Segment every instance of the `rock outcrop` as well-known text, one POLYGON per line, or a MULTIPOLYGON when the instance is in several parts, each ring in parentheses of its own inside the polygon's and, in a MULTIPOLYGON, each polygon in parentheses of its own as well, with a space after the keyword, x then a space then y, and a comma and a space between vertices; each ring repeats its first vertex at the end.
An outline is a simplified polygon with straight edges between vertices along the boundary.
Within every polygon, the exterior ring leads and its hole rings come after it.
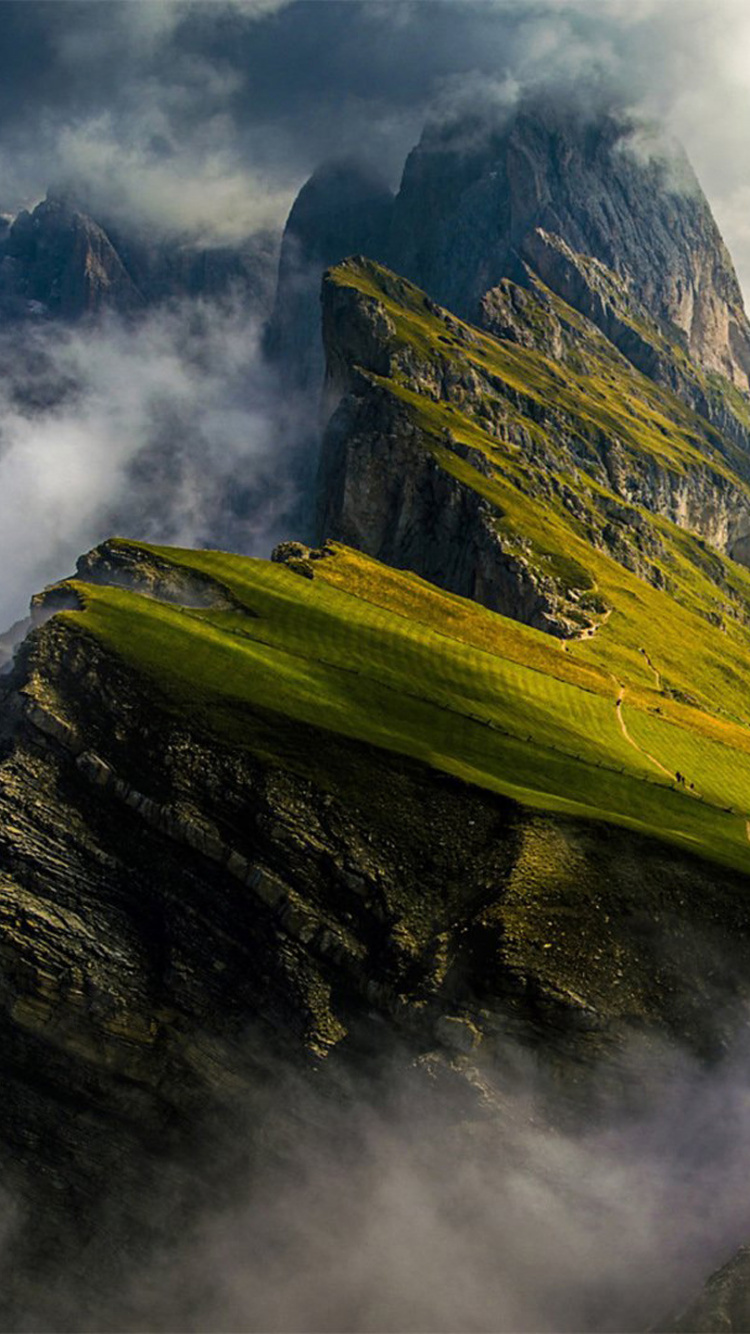
POLYGON ((613 271, 651 315, 681 331, 689 354, 703 369, 716 372, 746 391, 750 372, 750 334, 736 275, 709 207, 686 157, 676 145, 666 145, 654 131, 618 115, 594 115, 543 98, 523 103, 496 125, 467 118, 428 128, 408 160, 394 208, 391 260, 393 266, 459 315, 474 320, 483 294, 505 277, 519 277, 519 266, 538 227, 560 237, 572 250, 602 262, 613 271))
MULTIPOLYGON (((655 319, 633 292, 631 284, 619 278, 600 261, 573 251, 561 238, 537 229, 523 240, 524 282, 538 292, 540 282, 591 321, 640 372, 673 392, 711 424, 727 439, 733 466, 750 467, 743 455, 750 457, 750 403, 722 373, 704 371, 698 362, 691 359, 683 332, 668 321, 655 319), (739 444, 742 454, 738 455, 735 446, 739 444)), ((482 300, 481 323, 486 324, 493 299, 492 289, 482 300)), ((554 343, 548 349, 557 355, 554 343)))
POLYGON ((304 186, 288 221, 269 343, 285 366, 289 384, 318 387, 323 372, 315 289, 324 268, 358 252, 383 262, 465 320, 478 322, 484 298, 506 278, 525 285, 537 278, 595 324, 639 370, 669 388, 746 451, 750 437, 750 408, 747 397, 750 368, 750 332, 735 271, 703 193, 682 150, 622 114, 585 114, 577 108, 534 97, 498 119, 465 118, 429 126, 408 159, 396 198, 357 167, 322 169, 304 186))
POLYGON ((702 1292, 690 1306, 674 1319, 654 1327, 654 1334, 736 1334, 740 1334, 750 1327, 750 1247, 744 1246, 725 1264, 708 1279, 702 1292))
MULTIPOLYGON (((310 1081, 335 1103, 385 1049, 432 1087, 444 1077, 459 1091, 462 1123, 502 1115, 502 1073, 510 1044, 531 1048, 552 1070, 575 1066, 570 1095, 636 1024, 643 1042, 674 1035, 704 1053, 719 1050, 729 1037, 750 976, 750 930, 743 876, 631 832, 536 812, 377 747, 297 724, 290 733, 281 713, 244 712, 242 726, 251 746, 219 741, 199 707, 180 713, 167 691, 64 613, 41 619, 4 680, 0 716, 0 949, 0 1051, 5 1081, 0 1117, 0 1162, 29 1219, 4 1266, 2 1312, 10 1328, 24 1315, 57 1328, 74 1295, 77 1328, 94 1327, 131 1266, 179 1218, 187 1221, 233 1165, 232 1150, 217 1158, 211 1127, 243 1116, 241 1142, 248 1157, 294 1137, 299 1094, 274 1128, 265 1110, 279 1070, 310 1081)), ((166 557, 111 543, 83 558, 74 590, 85 607, 88 587, 127 588, 169 601, 188 586, 166 557)), ((200 580, 202 606, 224 616, 227 590, 207 577, 200 580)), ((72 602, 66 585, 37 604, 48 613, 72 602)), ((327 560, 327 554, 284 551, 279 558, 327 560)), ((172 1308, 163 1319, 180 1324, 188 1310, 172 1308)))
POLYGON ((14 314, 52 314, 68 320, 75 320, 111 309, 120 313, 130 313, 142 307, 143 300, 105 231, 89 217, 68 204, 67 200, 51 195, 31 212, 23 211, 17 216, 9 230, 0 267, 0 294, 6 310, 14 314))

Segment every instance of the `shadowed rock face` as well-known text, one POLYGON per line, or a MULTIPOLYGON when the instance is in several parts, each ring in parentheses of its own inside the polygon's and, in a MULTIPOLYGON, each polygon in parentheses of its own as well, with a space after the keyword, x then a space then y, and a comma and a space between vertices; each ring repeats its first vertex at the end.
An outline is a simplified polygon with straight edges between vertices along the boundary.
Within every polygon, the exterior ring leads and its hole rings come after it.
POLYGON ((475 319, 482 295, 506 276, 519 277, 519 264, 537 227, 561 237, 572 250, 600 260, 619 276, 653 317, 670 322, 683 333, 689 354, 704 368, 718 372, 745 389, 750 371, 750 337, 736 274, 706 200, 683 152, 673 147, 667 148, 625 120, 608 115, 590 121, 578 113, 541 102, 523 106, 498 128, 467 120, 428 130, 408 159, 394 211, 390 259, 395 268, 464 318, 475 319))
POLYGON ((603 114, 592 120, 574 109, 528 101, 501 120, 465 117, 453 123, 428 127, 406 164, 400 189, 394 200, 384 185, 354 163, 320 168, 301 191, 287 223, 268 347, 280 361, 290 387, 318 390, 323 374, 317 301, 319 280, 325 268, 357 252, 383 262, 466 320, 480 321, 483 299, 506 278, 527 285, 531 273, 593 321, 638 369, 675 392, 744 449, 748 443, 748 409, 733 401, 728 386, 747 392, 750 372, 750 332, 735 271, 708 205, 684 152, 624 118, 603 114), (643 322, 658 334, 644 337, 643 322))
POLYGON ((282 245, 275 305, 268 332, 268 351, 280 365, 289 384, 296 389, 317 391, 323 379, 324 357, 320 334, 319 282, 323 271, 355 252, 385 260, 393 197, 386 184, 373 172, 352 161, 327 163, 315 172, 296 199, 286 224, 282 245))
POLYGON ((708 1279, 700 1296, 684 1311, 678 1316, 654 1327, 654 1334, 741 1334, 750 1328, 750 1246, 743 1246, 735 1256, 708 1279))
MULTIPOLYGON (((241 1138, 247 1159, 268 1154, 267 1102, 279 1071, 295 1071, 340 1106, 342 1082, 361 1079, 374 1053, 394 1047, 404 1068, 422 1069, 426 1085, 445 1077, 459 1089, 462 1124, 502 1115, 503 1062, 517 1041, 551 1063, 571 1097, 636 1027, 645 1043, 671 1035, 703 1053, 721 1050, 749 993, 750 925, 742 877, 624 830, 543 815, 399 757, 258 711, 253 723, 257 752, 212 739, 199 715, 178 717, 160 689, 63 614, 41 623, 24 644, 0 700, 0 1055, 4 1081, 0 1112, 0 1164, 28 1210, 29 1223, 3 1274, 0 1320, 15 1329, 32 1296, 42 1323, 60 1327, 52 1280, 74 1267, 80 1329, 86 1304, 126 1270, 165 1224, 159 1207, 189 1221, 197 1204, 215 1194, 230 1161, 214 1156, 211 1126, 247 1117, 241 1138), (146 1211, 154 1229, 143 1239, 138 1222, 146 1211), (556 920, 554 951, 547 948, 550 919, 556 920)), ((82 559, 78 577, 171 599, 185 589, 164 582, 164 562, 133 550, 123 563, 109 544, 82 559)), ((273 1133, 293 1139, 296 1108, 290 1103, 273 1133)), ((203 596, 220 606, 224 590, 208 581, 203 596)))
MULTIPOLYGON (((318 539, 335 538, 497 611, 564 639, 593 633, 598 615, 584 617, 581 595, 530 559, 528 549, 502 531, 503 509, 483 491, 482 478, 492 479, 501 453, 493 453, 493 440, 514 442, 526 470, 520 486, 541 505, 562 503, 576 522, 585 522, 588 540, 657 587, 664 587, 665 554, 658 528, 648 515, 666 519, 746 564, 750 542, 750 498, 744 454, 692 414, 685 417, 691 440, 704 452, 683 469, 649 448, 644 429, 652 402, 663 424, 685 412, 671 392, 652 401, 653 385, 633 369, 596 326, 557 300, 527 272, 527 288, 506 280, 486 295, 482 313, 485 327, 501 340, 496 349, 528 348, 599 383, 602 397, 618 384, 611 401, 615 410, 591 436, 589 408, 561 398, 553 386, 541 396, 522 379, 535 374, 531 362, 505 382, 471 353, 481 336, 388 271, 355 258, 327 276, 323 294, 323 324, 328 366, 324 403, 330 415, 323 438, 319 482, 318 539), (473 425, 489 435, 490 451, 472 446, 461 433, 473 425), (396 325, 414 303, 422 303, 419 323, 406 334, 396 325), (622 427, 629 417, 635 427, 638 449, 623 449, 622 427), (417 395, 428 417, 416 420, 403 393, 417 395), (575 485, 595 477, 597 489, 584 502, 575 485), (580 442, 589 435, 592 443, 585 457, 580 442), (732 457, 733 473, 724 465, 724 454, 732 457), (449 454, 462 462, 444 466, 449 454)), ((597 311, 622 337, 638 335, 602 298, 597 311)), ((642 344, 668 365, 683 365, 643 337, 642 344)), ((586 292, 593 299, 597 289, 589 276, 586 292)))
POLYGON ((45 310, 69 320, 97 314, 106 308, 127 314, 141 307, 144 301, 106 233, 88 216, 71 207, 65 200, 51 196, 37 206, 33 213, 21 212, 11 226, 0 271, 3 295, 7 303, 22 312, 24 303, 33 310, 45 310))

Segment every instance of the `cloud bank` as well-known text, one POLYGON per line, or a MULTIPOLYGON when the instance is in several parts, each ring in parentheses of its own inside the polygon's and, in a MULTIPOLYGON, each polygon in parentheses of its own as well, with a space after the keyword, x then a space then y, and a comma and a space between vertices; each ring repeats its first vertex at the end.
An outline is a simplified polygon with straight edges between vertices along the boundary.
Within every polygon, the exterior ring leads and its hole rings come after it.
POLYGON ((134 326, 111 319, 103 327, 68 329, 48 325, 0 334, 0 521, 0 624, 7 625, 23 614, 31 592, 72 570, 77 555, 112 533, 180 545, 225 547, 248 554, 267 555, 274 542, 286 536, 297 498, 290 439, 280 434, 274 379, 260 352, 260 327, 240 303, 185 302, 156 311, 134 326))
POLYGON ((39 197, 58 175, 86 181, 92 197, 129 211, 144 225, 228 237, 283 220, 289 202, 307 175, 326 157, 356 154, 370 159, 395 182, 426 117, 457 96, 490 84, 518 90, 563 82, 658 116, 685 143, 748 285, 750 281, 747 162, 750 134, 750 18, 742 1, 607 0, 335 0, 286 3, 282 0, 113 0, 6 0, 0 70, 0 164, 6 210, 39 197))
MULTIPOLYGON (((295 1331, 365 1334, 471 1331, 480 1334, 602 1334, 649 1328, 690 1302, 711 1272, 748 1236, 750 1213, 745 1185, 750 1164, 750 1084, 745 1046, 708 1072, 675 1047, 634 1044, 618 1063, 593 1070, 588 1099, 551 1086, 527 1051, 504 1049, 504 1075, 477 1068, 468 1081, 430 1054, 414 1070, 382 1069, 372 1083, 347 1084, 341 1069, 327 1088, 324 1074, 311 1084, 287 1073, 241 1137, 252 1161, 226 1181, 216 1164, 226 1160, 227 1144, 205 1142, 213 1205, 191 1213, 168 1205, 169 1187, 154 1183, 163 1217, 181 1220, 165 1245, 151 1247, 123 1285, 61 1286, 55 1324, 82 1330, 295 1331)), ((29 1330, 50 1322, 47 1309, 27 1315, 29 1330)))

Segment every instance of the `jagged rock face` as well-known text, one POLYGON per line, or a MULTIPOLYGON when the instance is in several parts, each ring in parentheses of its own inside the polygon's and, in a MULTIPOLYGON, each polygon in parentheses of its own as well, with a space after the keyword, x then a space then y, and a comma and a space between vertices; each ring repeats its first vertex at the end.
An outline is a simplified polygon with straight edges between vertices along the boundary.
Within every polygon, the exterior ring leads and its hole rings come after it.
MULTIPOLYGON (((405 410, 358 372, 359 368, 386 377, 399 360, 422 387, 435 369, 403 349, 400 357, 393 352, 395 325, 380 305, 334 283, 324 284, 323 332, 328 364, 324 404, 334 409, 325 431, 319 475, 318 534, 339 539, 400 568, 411 569, 441 586, 550 633, 566 635, 566 621, 553 583, 537 577, 520 553, 505 545, 496 530, 496 511, 481 496, 457 483, 439 467, 405 410)), ((463 397, 471 379, 470 373, 466 385, 455 384, 456 392, 463 397)), ((484 470, 484 459, 468 454, 484 470)), ((443 386, 434 385, 434 394, 440 396, 443 386)))
POLYGON ((669 321, 683 332, 690 354, 702 367, 720 373, 745 390, 750 372, 750 336, 735 272, 708 205, 684 155, 672 149, 669 157, 631 122, 611 115, 590 119, 575 111, 538 102, 522 106, 497 128, 468 120, 428 129, 407 162, 403 182, 395 203, 390 263, 436 299, 465 318, 475 319, 482 295, 506 276, 516 277, 537 227, 559 236, 575 251, 602 261, 624 281, 654 318, 669 321))
POLYGON ((341 404, 327 426, 319 481, 321 498, 320 531, 403 569, 410 569, 434 583, 541 630, 563 637, 571 630, 553 580, 540 579, 518 551, 502 541, 496 530, 497 511, 475 492, 456 483, 435 461, 406 414, 397 410, 388 396, 371 390, 358 395, 355 389, 341 404))
POLYGON ((107 309, 128 316, 170 297, 189 296, 221 297, 236 287, 262 317, 270 307, 271 278, 275 259, 275 238, 263 232, 244 247, 203 247, 132 237, 114 224, 101 225, 65 195, 51 194, 30 213, 24 211, 15 218, 0 241, 0 313, 11 318, 50 316, 70 321, 97 316, 107 309))
POLYGON ((34 311, 44 309, 65 319, 77 319, 110 308, 123 313, 139 309, 143 300, 106 233, 90 218, 70 206, 63 200, 51 197, 39 204, 31 215, 26 211, 18 215, 10 229, 0 269, 4 301, 21 311, 23 302, 34 311))
MULTIPOLYGON (((527 283, 539 294, 539 280, 600 329, 609 341, 640 371, 658 384, 667 387, 710 423, 730 442, 741 447, 743 455, 729 448, 733 464, 748 473, 750 453, 750 403, 733 391, 722 374, 704 374, 696 362, 687 357, 688 344, 683 331, 663 320, 656 320, 627 285, 600 261, 573 251, 561 237, 537 229, 525 237, 523 247, 527 283)), ((512 320, 498 323, 498 301, 502 306, 501 285, 482 297, 480 323, 503 336, 514 337, 512 320)), ((550 328, 546 344, 544 330, 538 329, 534 345, 559 359, 566 360, 561 343, 550 328)))
MULTIPOLYGON (((503 383, 482 360, 475 333, 382 269, 377 279, 383 299, 332 277, 324 285, 324 338, 329 358, 325 402, 331 415, 324 435, 319 480, 318 539, 336 538, 514 618, 565 639, 594 632, 601 606, 585 612, 585 580, 573 588, 531 559, 527 542, 503 530, 504 508, 483 493, 482 479, 502 473, 542 505, 563 505, 590 543, 656 586, 664 588, 669 562, 659 527, 647 515, 665 518, 746 564, 750 550, 750 495, 740 465, 736 474, 725 467, 723 454, 739 457, 731 444, 691 415, 684 417, 688 440, 702 449, 685 468, 646 446, 637 451, 625 444, 624 429, 629 418, 636 436, 656 419, 659 440, 669 417, 684 411, 673 397, 652 399, 652 390, 596 328, 538 284, 523 289, 507 281, 484 296, 483 324, 508 345, 531 349, 598 383, 595 402, 583 409, 523 386, 524 373, 511 361, 511 379, 503 383), (412 342, 397 329, 398 302, 423 301, 428 343, 418 325, 412 342), (404 391, 417 397, 437 425, 418 424, 404 399, 404 391), (462 436, 462 427, 489 435, 490 449, 485 453, 462 436), (592 433, 590 410, 601 399, 611 404, 592 433), (471 466, 443 465, 441 451, 471 466), (509 460, 516 456, 524 463, 521 479, 509 460), (391 294, 395 299, 395 317, 385 310, 391 294), (607 397, 621 376, 614 398, 607 397)), ((352 272, 368 269, 352 260, 352 272)))
POLYGON ((384 182, 373 172, 352 161, 327 163, 316 171, 302 189, 293 206, 284 230, 275 305, 268 332, 268 351, 280 365, 291 387, 319 391, 325 364, 320 334, 320 281, 323 270, 358 252, 376 258, 385 259, 393 196, 384 182))
POLYGON ((271 313, 274 297, 280 237, 272 231, 261 231, 244 241, 234 245, 202 245, 179 240, 171 241, 130 233, 116 222, 107 220, 107 230, 136 286, 150 305, 176 297, 212 299, 235 295, 260 319, 266 319, 271 313))
POLYGON ((750 408, 731 396, 730 387, 747 392, 750 369, 750 332, 735 271, 707 204, 685 155, 621 116, 592 117, 541 100, 524 103, 502 122, 465 119, 453 124, 429 127, 408 160, 397 198, 355 166, 320 170, 301 191, 287 225, 269 345, 282 363, 290 386, 317 389, 322 377, 316 284, 325 267, 356 253, 382 260, 466 320, 478 321, 483 298, 505 278, 533 284, 535 275, 598 326, 640 371, 674 392, 745 450, 750 438, 750 408))

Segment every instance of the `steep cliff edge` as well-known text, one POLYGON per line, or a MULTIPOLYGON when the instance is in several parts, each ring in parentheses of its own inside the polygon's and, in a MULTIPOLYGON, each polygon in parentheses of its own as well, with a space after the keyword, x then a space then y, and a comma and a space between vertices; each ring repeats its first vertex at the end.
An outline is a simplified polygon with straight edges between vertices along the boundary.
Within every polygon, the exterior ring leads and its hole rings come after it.
POLYGON ((654 1327, 661 1334, 723 1334, 739 1334, 750 1326, 750 1248, 745 1246, 707 1280, 703 1291, 690 1306, 674 1319, 654 1327))
POLYGON ((538 280, 599 327, 637 369, 673 391, 746 452, 750 441, 750 330, 734 268, 709 207, 684 152, 654 129, 621 114, 586 114, 566 101, 532 96, 507 112, 430 124, 407 161, 396 198, 357 166, 316 172, 298 196, 287 225, 270 339, 292 385, 316 386, 323 368, 314 289, 323 269, 357 252, 387 264, 464 320, 477 322, 487 294, 507 279, 525 286, 538 280))
POLYGON ((305 184, 296 199, 286 223, 282 243, 275 301, 266 336, 267 352, 278 365, 287 384, 292 390, 318 392, 324 370, 324 356, 320 336, 319 283, 323 270, 358 252, 381 260, 386 258, 393 194, 377 174, 355 162, 344 160, 323 164, 305 184))
POLYGON ((79 319, 108 309, 129 314, 143 306, 143 296, 137 289, 105 231, 90 217, 52 194, 31 212, 23 211, 14 220, 10 228, 0 261, 0 300, 7 313, 16 315, 48 311, 65 319, 79 319))
MULTIPOLYGON (((631 282, 618 277, 599 260, 573 251, 561 237, 537 229, 524 237, 521 274, 525 285, 536 291, 540 282, 598 327, 608 340, 643 374, 668 389, 709 422, 733 446, 740 445, 741 455, 733 450, 733 462, 747 474, 750 444, 750 397, 739 391, 725 374, 704 368, 687 353, 687 343, 682 331, 675 325, 654 317, 647 306, 635 296, 631 282)), ((497 289, 490 289, 482 299, 480 323, 491 329, 487 321, 497 289)))
POLYGON ((340 547, 282 552, 275 563, 111 542, 85 558, 76 577, 36 600, 37 624, 3 683, 0 806, 2 813, 0 1046, 5 1077, 0 1152, 30 1215, 5 1274, 5 1319, 30 1309, 30 1272, 38 1319, 55 1322, 59 1269, 73 1266, 80 1328, 95 1323, 104 1283, 117 1283, 134 1255, 132 1233, 145 1197, 175 1196, 164 1175, 179 1170, 186 1219, 220 1166, 202 1162, 196 1148, 217 1116, 251 1115, 246 1150, 268 1135, 263 1102, 279 1065, 336 1092, 389 1040, 400 1044, 403 1062, 442 1069, 465 1088, 464 1116, 501 1115, 502 1073, 511 1043, 530 1046, 577 1077, 635 1030, 647 1039, 673 1035, 708 1056, 728 1042, 747 991, 750 931, 744 888, 749 861, 750 753, 745 726, 644 687, 637 653, 625 675, 627 729, 648 728, 648 755, 622 732, 622 697, 607 670, 562 651, 556 641, 340 547), (713 755, 706 791, 691 793, 668 774, 677 745, 713 755), (110 1212, 115 1181, 122 1215, 117 1228, 110 1212))

